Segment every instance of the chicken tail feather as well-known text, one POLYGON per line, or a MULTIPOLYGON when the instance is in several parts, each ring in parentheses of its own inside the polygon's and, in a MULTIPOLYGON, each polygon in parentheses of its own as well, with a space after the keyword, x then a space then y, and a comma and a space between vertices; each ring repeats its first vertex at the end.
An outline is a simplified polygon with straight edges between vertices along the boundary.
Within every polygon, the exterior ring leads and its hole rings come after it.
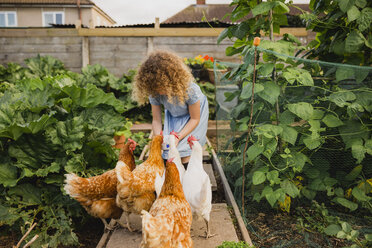
POLYGON ((64 189, 67 194, 74 198, 79 195, 79 188, 78 186, 79 184, 77 180, 81 178, 76 175, 76 174, 70 173, 72 174, 65 174, 66 180, 65 178, 65 182, 64 189))

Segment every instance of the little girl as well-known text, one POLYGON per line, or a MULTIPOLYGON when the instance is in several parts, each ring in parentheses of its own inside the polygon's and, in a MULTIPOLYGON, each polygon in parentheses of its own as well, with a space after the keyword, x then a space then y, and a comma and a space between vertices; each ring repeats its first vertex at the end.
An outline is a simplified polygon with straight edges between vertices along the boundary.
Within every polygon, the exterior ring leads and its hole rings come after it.
MULTIPOLYGON (((201 91, 199 86, 195 83, 189 68, 184 63, 182 59, 175 54, 168 51, 156 51, 149 55, 147 59, 141 65, 135 78, 133 88, 133 97, 140 105, 144 104, 149 100, 152 110, 153 119, 152 124, 153 134, 158 135, 162 130, 162 114, 161 105, 163 105, 165 110, 164 125, 163 135, 169 135, 172 130, 179 134, 179 138, 176 142, 183 163, 186 167, 191 155, 191 149, 187 143, 187 138, 191 134, 197 138, 202 146, 205 144, 209 113, 207 97, 201 91)), ((164 149, 163 154, 164 159, 168 159, 168 151, 164 149)))

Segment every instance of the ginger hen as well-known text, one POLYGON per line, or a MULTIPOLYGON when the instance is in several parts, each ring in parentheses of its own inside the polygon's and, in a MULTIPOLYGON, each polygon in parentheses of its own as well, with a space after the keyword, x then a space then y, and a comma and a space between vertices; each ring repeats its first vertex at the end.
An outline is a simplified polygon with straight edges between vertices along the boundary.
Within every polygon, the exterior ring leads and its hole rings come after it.
MULTIPOLYGON (((173 158, 173 161, 176 165, 178 169, 181 184, 182 184, 183 176, 185 172, 185 168, 182 164, 180 155, 176 145, 176 138, 179 139, 179 135, 176 132, 172 131, 169 136, 169 151, 168 156, 169 158, 173 158)), ((161 175, 157 175, 155 181, 155 188, 157 197, 159 197, 165 178, 165 174, 161 175)))
MULTIPOLYGON (((105 219, 108 218, 114 218, 120 225, 119 219, 122 214, 122 209, 116 205, 117 185, 117 179, 115 169, 112 169, 100 175, 89 178, 81 178, 74 174, 66 174, 65 186, 64 187, 66 193, 79 202, 91 216, 101 219, 104 224, 105 229, 112 230, 113 227, 109 225, 105 219)), ((136 146, 136 142, 128 138, 128 142, 121 148, 119 155, 119 161, 123 161, 129 166, 129 170, 134 170, 135 166, 135 162, 133 152, 136 146)))
POLYGON ((188 248, 193 246, 193 244, 190 233, 192 218, 192 214, 190 206, 185 198, 179 176, 179 172, 175 163, 174 164, 170 158, 166 165, 165 180, 159 197, 152 206, 150 212, 143 210, 142 212, 142 237, 143 237, 140 248, 188 248))
POLYGON ((132 172, 124 161, 119 161, 116 166, 116 172, 118 181, 117 188, 118 193, 116 199, 117 205, 123 209, 126 217, 128 230, 132 232, 134 230, 130 227, 129 216, 130 213, 140 214, 142 210, 149 210, 155 200, 155 180, 156 174, 162 175, 164 172, 164 162, 161 155, 161 148, 163 141, 163 135, 157 135, 151 141, 149 157, 143 163, 138 165, 132 172))

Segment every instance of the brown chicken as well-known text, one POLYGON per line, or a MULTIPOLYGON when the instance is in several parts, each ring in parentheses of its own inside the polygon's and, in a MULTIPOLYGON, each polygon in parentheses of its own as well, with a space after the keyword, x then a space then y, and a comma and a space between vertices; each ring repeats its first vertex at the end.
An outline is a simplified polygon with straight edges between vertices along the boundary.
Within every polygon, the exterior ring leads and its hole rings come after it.
POLYGON ((127 222, 127 227, 130 232, 135 231, 130 227, 129 218, 130 213, 140 214, 142 210, 149 210, 155 200, 155 180, 156 174, 162 175, 164 172, 164 162, 161 155, 161 148, 163 141, 163 135, 158 135, 153 138, 151 142, 149 155, 148 159, 136 167, 132 173, 124 161, 119 161, 116 166, 116 171, 118 180, 117 189, 117 205, 123 209, 127 222))
MULTIPOLYGON (((116 205, 117 185, 117 178, 115 168, 100 175, 89 178, 81 178, 74 174, 66 174, 65 186, 64 187, 66 193, 79 202, 91 216, 101 219, 105 226, 105 229, 112 230, 113 227, 108 224, 105 219, 110 218, 116 219, 116 222, 120 223, 118 219, 122 216, 122 209, 116 205)), ((119 155, 119 161, 122 161, 126 163, 131 171, 135 169, 135 162, 133 152, 136 146, 136 142, 128 138, 128 142, 121 148, 119 155)))
POLYGON ((182 185, 180 181, 179 174, 177 167, 171 158, 166 164, 165 181, 159 197, 152 206, 150 212, 143 210, 142 212, 142 237, 141 248, 188 248, 193 246, 193 244, 190 233, 192 218, 192 213, 191 208, 184 195, 182 185))

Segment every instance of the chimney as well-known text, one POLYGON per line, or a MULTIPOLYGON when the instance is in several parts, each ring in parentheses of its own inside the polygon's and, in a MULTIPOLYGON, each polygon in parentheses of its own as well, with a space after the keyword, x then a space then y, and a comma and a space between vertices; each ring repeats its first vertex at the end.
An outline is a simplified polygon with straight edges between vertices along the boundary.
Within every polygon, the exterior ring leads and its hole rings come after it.
POLYGON ((206 4, 206 0, 196 0, 196 4, 199 5, 205 5, 206 4))

